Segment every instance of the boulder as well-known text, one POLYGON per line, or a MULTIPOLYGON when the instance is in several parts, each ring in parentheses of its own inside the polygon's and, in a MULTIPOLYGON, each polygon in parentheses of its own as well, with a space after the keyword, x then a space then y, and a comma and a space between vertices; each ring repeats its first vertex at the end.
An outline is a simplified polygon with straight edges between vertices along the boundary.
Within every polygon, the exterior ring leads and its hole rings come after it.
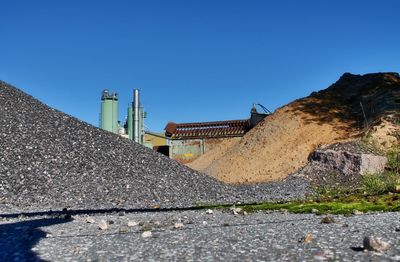
POLYGON ((386 157, 371 154, 357 153, 353 153, 345 151, 337 151, 328 149, 326 150, 317 150, 312 153, 308 159, 312 162, 317 162, 317 164, 325 169, 339 172, 345 175, 353 175, 357 174, 362 175, 383 172, 387 163, 386 157))
POLYGON ((379 173, 384 171, 385 167, 387 164, 387 159, 386 157, 369 154, 361 154, 361 158, 360 173, 362 175, 374 173, 379 173))

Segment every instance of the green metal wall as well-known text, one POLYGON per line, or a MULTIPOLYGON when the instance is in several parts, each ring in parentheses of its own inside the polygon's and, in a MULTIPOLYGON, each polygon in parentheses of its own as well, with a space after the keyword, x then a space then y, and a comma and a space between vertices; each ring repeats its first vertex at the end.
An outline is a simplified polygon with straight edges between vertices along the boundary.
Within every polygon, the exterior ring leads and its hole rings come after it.
POLYGON ((186 163, 190 162, 204 154, 204 141, 200 139, 195 139, 191 140, 171 140, 169 143, 169 150, 170 150, 169 154, 170 158, 174 159, 181 163, 186 163))

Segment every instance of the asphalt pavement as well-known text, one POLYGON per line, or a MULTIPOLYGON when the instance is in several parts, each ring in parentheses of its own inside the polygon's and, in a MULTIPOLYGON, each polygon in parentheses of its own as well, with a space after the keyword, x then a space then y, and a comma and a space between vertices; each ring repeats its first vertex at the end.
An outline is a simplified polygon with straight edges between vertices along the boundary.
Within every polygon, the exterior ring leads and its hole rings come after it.
POLYGON ((285 212, 261 212, 234 215, 231 210, 215 210, 211 212, 204 210, 177 210, 179 211, 135 212, 118 212, 97 214, 20 216, 3 214, 0 226, 1 241, 0 261, 44 260, 49 261, 400 261, 400 213, 376 213, 347 216, 332 216, 331 223, 321 223, 325 215, 305 214, 292 214, 285 212), (390 243, 390 250, 383 252, 364 251, 363 240, 366 236, 380 237, 385 241, 390 243))

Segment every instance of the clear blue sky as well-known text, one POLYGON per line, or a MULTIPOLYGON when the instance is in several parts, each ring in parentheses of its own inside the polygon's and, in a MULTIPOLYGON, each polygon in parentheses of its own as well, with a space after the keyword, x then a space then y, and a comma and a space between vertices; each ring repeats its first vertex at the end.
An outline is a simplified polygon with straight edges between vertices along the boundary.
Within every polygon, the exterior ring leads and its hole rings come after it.
POLYGON ((183 122, 240 119, 248 118, 252 102, 259 102, 272 109, 326 87, 337 79, 343 72, 362 73, 385 71, 400 71, 400 1, 394 0, 371 1, 365 0, 332 1, 314 0, 270 0, 212 0, 106 1, 62 0, 36 1, 0 0, 1 21, 0 26, 0 78, 20 88, 51 106, 92 124, 98 126, 101 92, 105 87, 120 94, 120 119, 125 118, 127 105, 132 98, 132 88, 140 88, 142 96, 141 101, 149 115, 146 124, 152 131, 161 131, 168 121, 183 122))

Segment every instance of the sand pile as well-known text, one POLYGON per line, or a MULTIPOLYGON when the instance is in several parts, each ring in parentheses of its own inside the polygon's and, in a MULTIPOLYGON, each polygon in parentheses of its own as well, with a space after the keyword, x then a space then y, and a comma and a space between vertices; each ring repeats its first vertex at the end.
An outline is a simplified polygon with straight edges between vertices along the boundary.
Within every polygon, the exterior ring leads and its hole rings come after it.
POLYGON ((233 137, 235 138, 230 138, 220 139, 217 144, 216 142, 212 148, 203 155, 199 161, 195 161, 195 163, 193 167, 192 166, 192 162, 185 164, 190 167, 198 170, 202 170, 208 167, 209 164, 223 157, 224 155, 228 150, 228 149, 232 147, 241 141, 241 137, 233 137))
POLYGON ((309 154, 320 145, 345 141, 353 139, 360 135, 363 129, 378 124, 382 117, 388 115, 397 115, 400 110, 400 76, 396 73, 382 73, 362 75, 354 75, 346 73, 334 84, 322 91, 313 93, 308 97, 297 100, 279 109, 273 114, 244 136, 240 142, 222 150, 211 151, 190 164, 192 168, 199 170, 228 183, 249 183, 281 180, 305 165, 309 154))

